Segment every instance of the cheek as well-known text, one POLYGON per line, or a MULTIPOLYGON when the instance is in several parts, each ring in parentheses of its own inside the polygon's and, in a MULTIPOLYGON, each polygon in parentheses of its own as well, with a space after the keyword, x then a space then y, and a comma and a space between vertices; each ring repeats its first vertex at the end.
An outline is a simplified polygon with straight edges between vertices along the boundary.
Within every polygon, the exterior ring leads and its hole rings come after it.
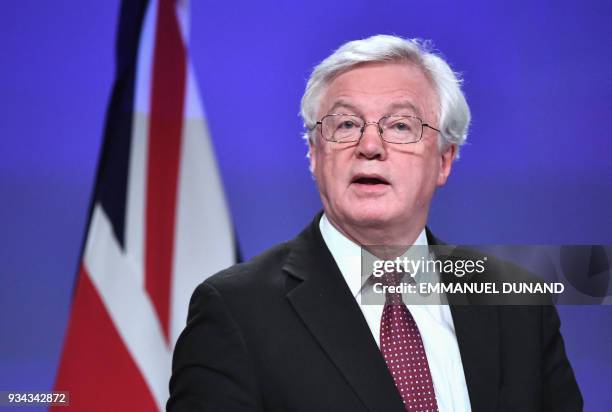
POLYGON ((319 147, 315 149, 315 156, 311 159, 311 164, 314 168, 313 173, 320 191, 327 192, 328 189, 333 188, 333 161, 323 148, 319 147))
POLYGON ((410 168, 404 171, 399 188, 399 194, 402 199, 407 199, 414 198, 422 189, 424 177, 421 169, 415 168, 410 168))
POLYGON ((325 151, 325 149, 319 149, 315 158, 316 170, 315 176, 322 181, 319 183, 325 183, 328 187, 337 186, 334 184, 341 181, 343 176, 340 174, 348 167, 342 167, 343 161, 341 157, 341 153, 329 152, 325 151))
POLYGON ((435 189, 439 173, 439 163, 434 156, 415 156, 410 159, 410 163, 404 163, 395 170, 399 170, 395 174, 396 182, 399 182, 398 189, 398 193, 399 197, 405 200, 420 200, 417 198, 428 198, 435 189))

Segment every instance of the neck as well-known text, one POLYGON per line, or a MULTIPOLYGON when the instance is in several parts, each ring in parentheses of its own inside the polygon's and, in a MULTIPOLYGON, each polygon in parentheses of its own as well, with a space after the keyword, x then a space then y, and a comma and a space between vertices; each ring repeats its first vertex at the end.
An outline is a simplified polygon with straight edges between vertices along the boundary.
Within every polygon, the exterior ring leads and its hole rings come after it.
POLYGON ((413 245, 425 226, 426 217, 419 222, 408 222, 408 224, 398 225, 386 224, 388 225, 372 224, 340 225, 332 218, 326 214, 327 218, 334 227, 345 236, 360 246, 370 246, 374 245, 381 246, 406 246, 413 245))

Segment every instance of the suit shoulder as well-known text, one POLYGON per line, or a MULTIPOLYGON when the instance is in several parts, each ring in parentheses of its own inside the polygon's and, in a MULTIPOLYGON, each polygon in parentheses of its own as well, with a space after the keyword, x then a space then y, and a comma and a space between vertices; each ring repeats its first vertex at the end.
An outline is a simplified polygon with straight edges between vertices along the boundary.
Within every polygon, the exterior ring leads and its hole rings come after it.
POLYGON ((539 282, 543 280, 534 273, 514 262, 508 259, 501 258, 489 252, 478 250, 474 248, 461 246, 463 247, 456 248, 453 252, 455 259, 462 259, 468 261, 473 261, 482 260, 485 264, 485 276, 481 276, 480 280, 504 282, 539 282))
POLYGON ((221 293, 231 291, 237 291, 241 289, 246 289, 263 286, 278 277, 287 258, 291 250, 291 240, 277 245, 244 262, 233 265, 207 278, 203 283, 210 285, 221 293))

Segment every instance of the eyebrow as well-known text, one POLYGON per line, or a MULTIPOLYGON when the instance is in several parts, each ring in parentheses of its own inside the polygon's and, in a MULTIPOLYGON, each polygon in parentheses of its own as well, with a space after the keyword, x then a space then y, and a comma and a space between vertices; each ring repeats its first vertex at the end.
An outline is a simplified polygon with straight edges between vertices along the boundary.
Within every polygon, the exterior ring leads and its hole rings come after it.
MULTIPOLYGON (((422 117, 421 112, 415 105, 408 101, 392 103, 389 107, 389 115, 396 114, 394 111, 405 109, 409 109, 412 113, 419 117, 422 117)), ((342 99, 338 99, 332 106, 329 110, 329 113, 335 113, 336 110, 340 108, 345 108, 355 113, 359 114, 360 110, 354 105, 342 99)))
POLYGON ((329 110, 330 113, 334 113, 335 110, 339 108, 345 108, 356 113, 360 112, 358 108, 355 106, 344 100, 340 99, 339 98, 329 110))
POLYGON ((406 102, 397 103, 393 103, 390 107, 391 110, 408 109, 414 114, 418 117, 421 118, 422 116, 421 112, 417 106, 408 101, 404 101, 406 102))

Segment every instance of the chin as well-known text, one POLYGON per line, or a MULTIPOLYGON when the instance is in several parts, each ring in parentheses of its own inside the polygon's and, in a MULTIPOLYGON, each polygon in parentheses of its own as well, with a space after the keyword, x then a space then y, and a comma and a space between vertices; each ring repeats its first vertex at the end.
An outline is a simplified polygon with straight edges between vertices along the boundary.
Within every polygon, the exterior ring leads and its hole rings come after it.
POLYGON ((356 225, 361 226, 383 226, 387 224, 392 220, 393 216, 388 209, 379 206, 377 207, 364 207, 354 210, 349 214, 350 218, 356 225))

